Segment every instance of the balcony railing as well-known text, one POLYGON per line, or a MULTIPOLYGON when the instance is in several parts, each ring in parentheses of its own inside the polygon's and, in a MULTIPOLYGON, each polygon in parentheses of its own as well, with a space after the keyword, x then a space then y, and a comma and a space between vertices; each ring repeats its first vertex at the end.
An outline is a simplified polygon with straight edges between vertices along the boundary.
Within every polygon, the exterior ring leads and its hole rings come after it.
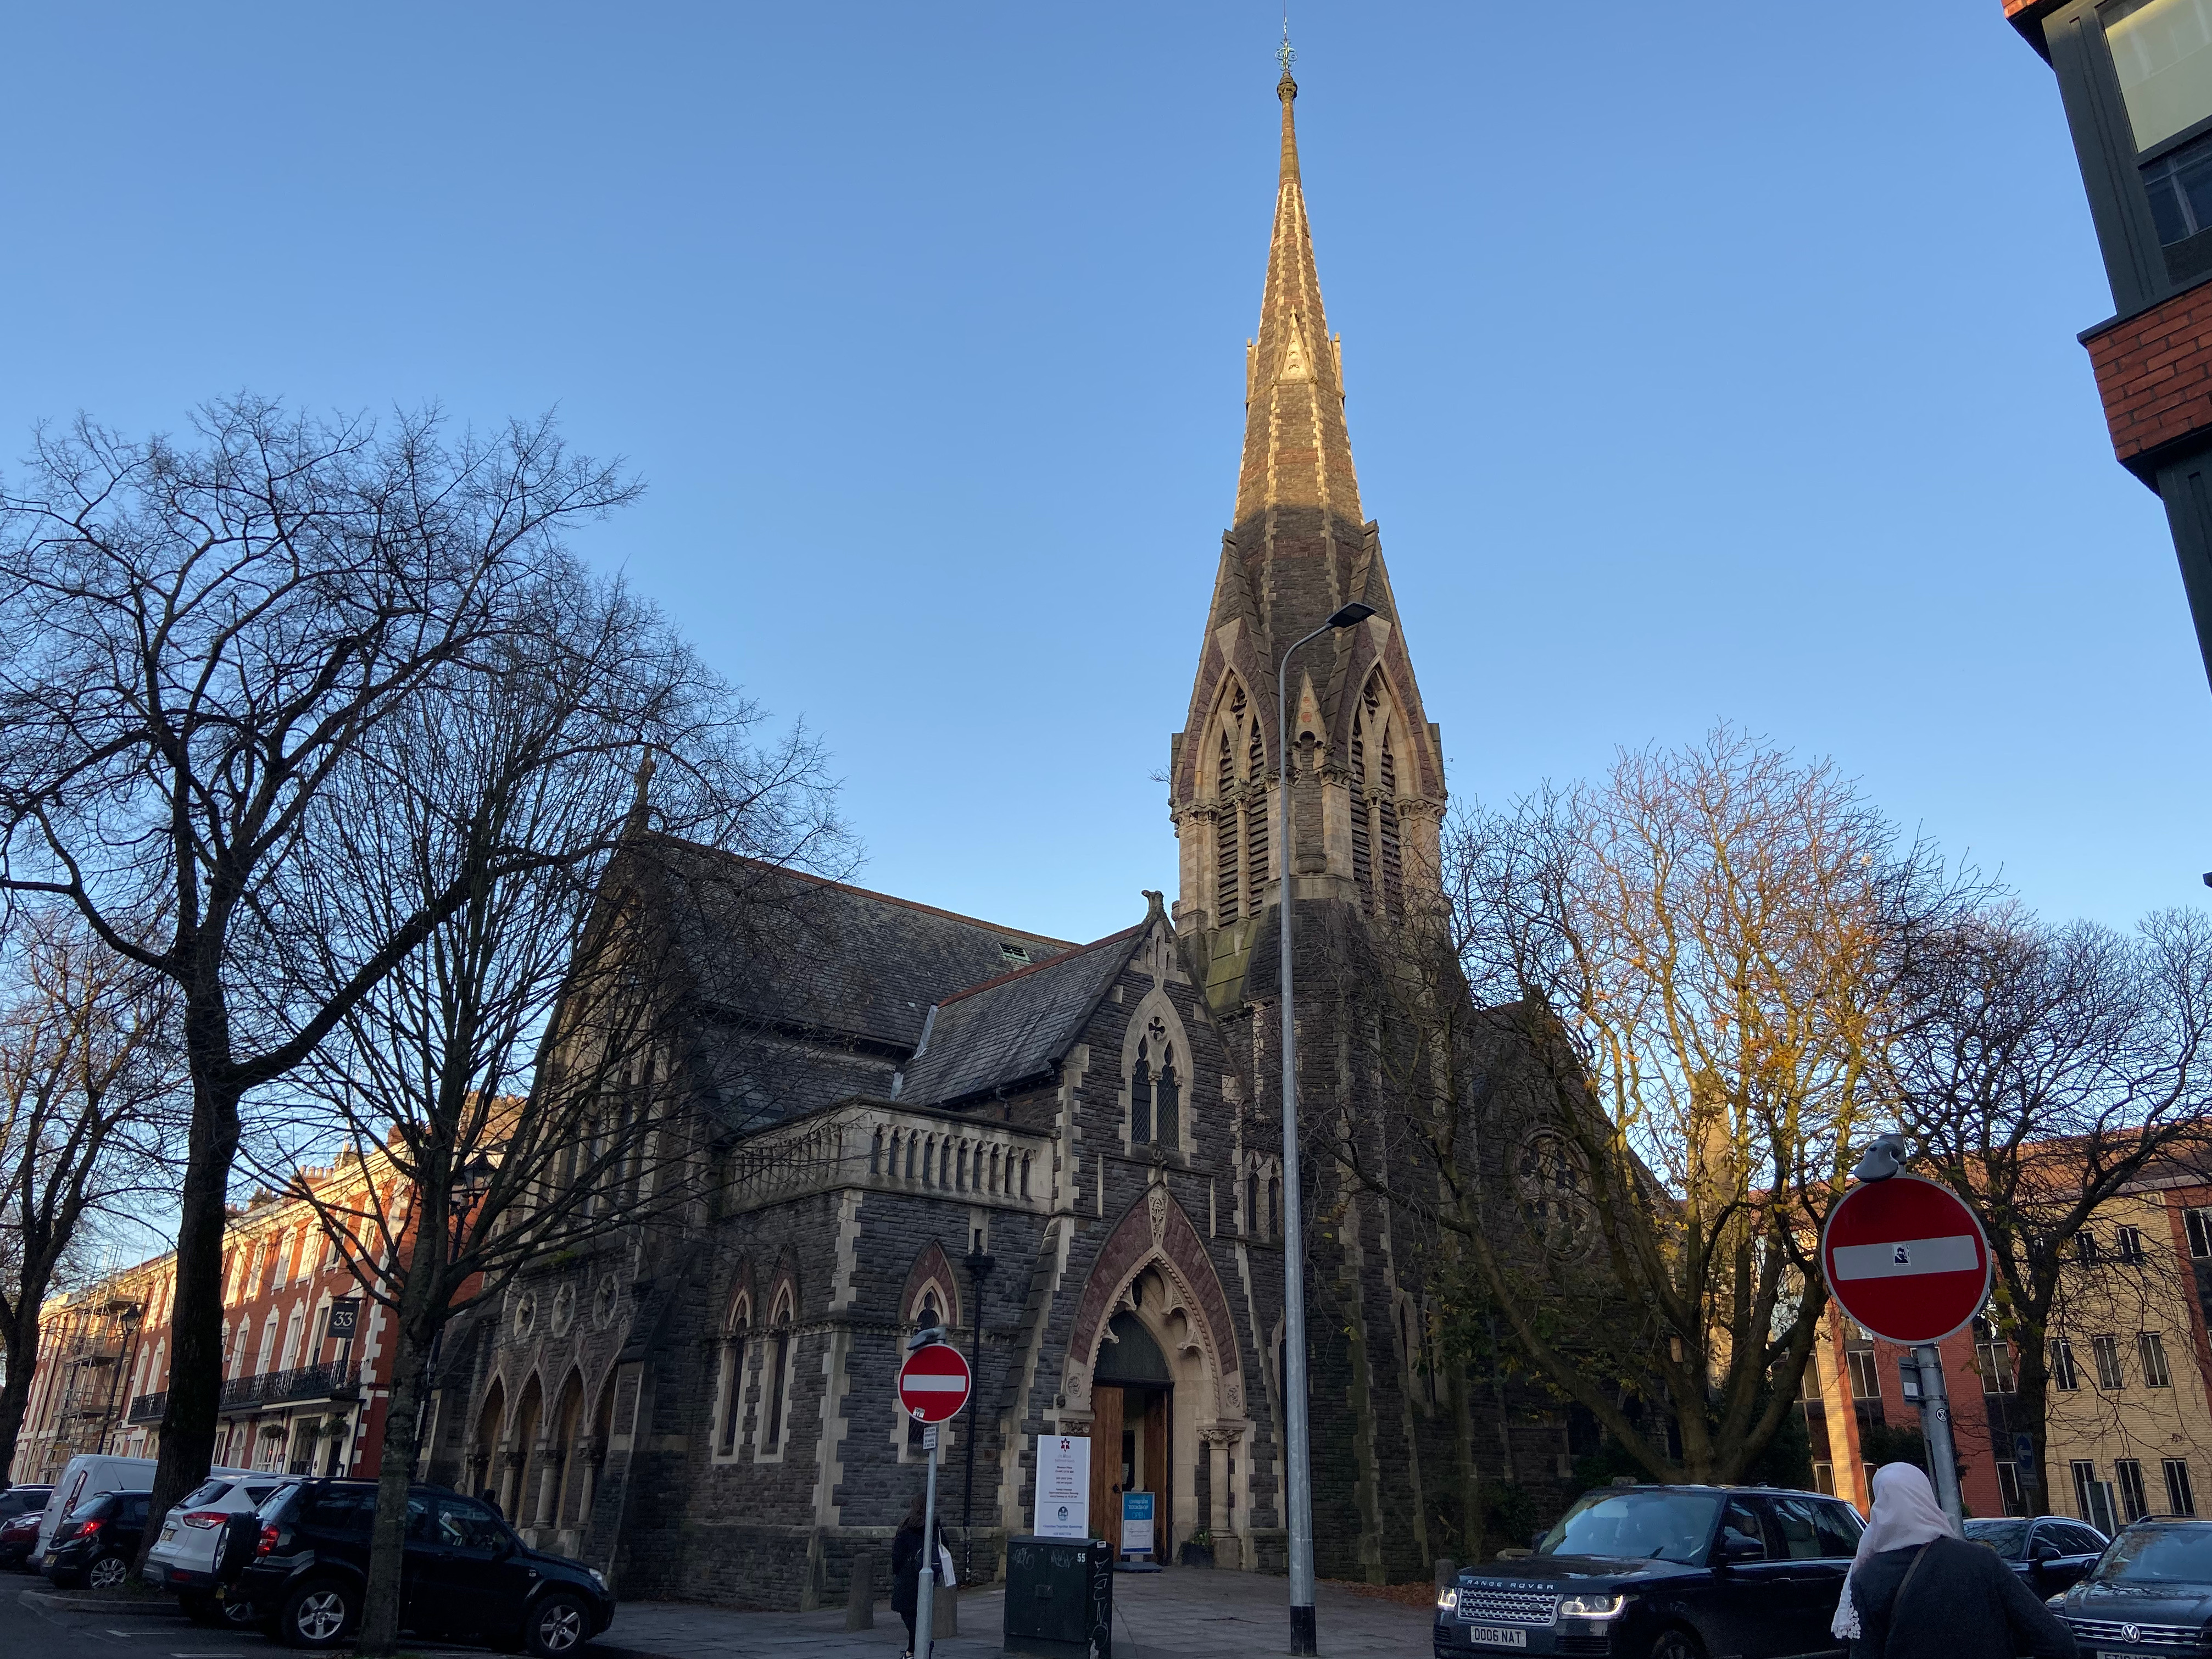
POLYGON ((141 1423, 159 1419, 165 1412, 168 1391, 163 1390, 135 1397, 131 1403, 126 1419, 130 1423, 141 1423))
POLYGON ((221 1408, 228 1410, 319 1399, 352 1399, 358 1392, 358 1364, 349 1360, 230 1379, 224 1383, 221 1408))

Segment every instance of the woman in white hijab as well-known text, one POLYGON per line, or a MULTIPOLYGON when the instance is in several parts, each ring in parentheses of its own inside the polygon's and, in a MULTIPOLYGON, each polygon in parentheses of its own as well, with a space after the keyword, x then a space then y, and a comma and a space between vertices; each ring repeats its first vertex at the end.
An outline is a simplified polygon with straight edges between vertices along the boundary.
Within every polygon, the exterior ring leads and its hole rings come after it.
POLYGON ((1861 1565, 1875 1555, 1928 1543, 1940 1536, 1960 1536, 1935 1498, 1927 1474, 1917 1466, 1894 1462, 1878 1468, 1872 1479, 1872 1502, 1869 1523, 1861 1538, 1831 1626, 1832 1634, 1840 1638, 1859 1639, 1863 1632, 1862 1620, 1853 1598, 1853 1583, 1861 1565))
POLYGON ((1853 1659, 2006 1659, 2024 1651, 2043 1659, 2076 1659, 2072 1632, 2040 1603, 1992 1549, 1963 1540, 1936 1499, 1926 1474, 1915 1465, 1893 1462, 1875 1470, 1869 1522, 1861 1539, 1831 1626, 1833 1636, 1851 1640, 1853 1659))

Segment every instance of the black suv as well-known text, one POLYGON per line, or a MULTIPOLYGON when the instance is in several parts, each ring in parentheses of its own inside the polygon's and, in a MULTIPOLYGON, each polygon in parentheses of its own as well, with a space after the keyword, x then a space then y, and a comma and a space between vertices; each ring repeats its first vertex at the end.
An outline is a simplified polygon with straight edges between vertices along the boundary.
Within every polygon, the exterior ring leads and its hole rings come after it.
POLYGON ((2039 1599, 2046 1599, 2068 1589, 2092 1571, 2109 1541, 2103 1534, 2086 1523, 2066 1517, 2045 1516, 2029 1518, 2018 1517, 1970 1519, 1964 1522, 1965 1537, 1992 1547, 2039 1599))
POLYGON ((1532 1555, 1464 1570, 1438 1596, 1433 1639, 1437 1659, 1510 1652, 1676 1659, 1723 1653, 1753 1659, 1840 1651, 1829 1628, 1863 1526, 1853 1508, 1820 1494, 1762 1488, 1629 1486, 1588 1492, 1540 1540, 1532 1555))
MULTIPOLYGON (((527 1548, 487 1504, 444 1489, 419 1486, 410 1488, 401 1589, 403 1629, 436 1638, 478 1638, 496 1645, 521 1644, 540 1659, 566 1659, 611 1623, 615 1605, 599 1573, 573 1560, 527 1548)), ((258 1532, 242 1568, 227 1557, 219 1570, 224 1600, 244 1599, 274 1613, 274 1635, 291 1646, 320 1649, 339 1645, 358 1623, 366 1583, 377 1484, 367 1480, 308 1478, 271 1497, 258 1512, 258 1532)))
POLYGON ((2199 1653, 2208 1619, 2212 1617, 2212 1522, 2165 1519, 2140 1522, 2124 1528, 2087 1578, 2075 1584, 2054 1607, 2070 1626, 2085 1655, 2156 1656, 2174 1659, 2178 1652, 2199 1653))
POLYGON ((149 1513, 149 1492, 109 1492, 80 1505, 69 1517, 58 1522, 42 1562, 42 1570, 57 1587, 112 1589, 129 1582, 149 1513))

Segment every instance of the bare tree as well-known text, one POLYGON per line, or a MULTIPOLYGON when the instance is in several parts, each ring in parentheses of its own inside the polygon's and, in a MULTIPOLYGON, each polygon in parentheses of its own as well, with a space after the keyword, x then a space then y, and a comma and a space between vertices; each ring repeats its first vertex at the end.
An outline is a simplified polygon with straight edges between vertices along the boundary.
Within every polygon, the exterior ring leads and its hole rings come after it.
POLYGON ((433 1354, 449 1321, 501 1296, 531 1264, 688 1206, 702 1194, 710 1164, 695 1121, 672 1111, 662 909, 650 902, 657 851, 672 830, 769 860, 836 857, 842 845, 814 745, 801 730, 763 746, 750 741, 760 712, 708 676, 661 620, 619 590, 573 579, 543 584, 534 601, 539 629, 495 674, 467 677, 370 735, 316 810, 330 816, 313 877, 319 920, 291 971, 305 983, 335 988, 367 941, 384 937, 456 886, 467 896, 346 1013, 299 1075, 303 1109, 283 1159, 326 1149, 336 1121, 352 1178, 294 1182, 347 1253, 363 1291, 392 1315, 391 1391, 360 1650, 389 1653, 398 1637, 406 1512, 433 1354))
POLYGON ((1819 1227, 1878 1105, 1909 943, 1958 900, 1926 848, 1908 843, 1827 764, 1808 764, 1725 728, 1682 752, 1623 754, 1601 785, 1536 793, 1504 811, 1463 817, 1446 834, 1445 904, 1396 933, 1376 981, 1391 1003, 1377 1023, 1389 1110, 1380 1126, 1346 1126, 1341 1153, 1364 1180, 1437 1228, 1463 1312, 1499 1324, 1522 1362, 1549 1389, 1584 1407, 1635 1462, 1660 1480, 1735 1480, 1759 1459, 1790 1412, 1826 1298, 1815 1258, 1819 1227), (1577 1316, 1558 1311, 1562 1278, 1585 1290, 1577 1316))
POLYGON ((2017 1347, 2017 1427, 2033 1440, 2033 1480, 2046 1498, 2053 1343, 2069 1342, 2073 1364, 2087 1366, 2090 1334, 2107 1328, 2115 1300, 2170 1304, 2172 1293, 2144 1282, 2172 1252, 2162 1239, 2147 1251, 2124 1251, 2108 1238, 2103 1261, 2081 1261, 2091 1221, 2147 1177, 2176 1164, 2203 1169, 2208 1151, 2206 1042, 2212 1031, 2212 922, 2198 912, 2161 911, 2127 936, 2087 922, 2052 929, 2008 907, 1977 913, 1933 937, 1907 979, 1911 1017, 1888 1056, 1904 1128, 1924 1170, 1962 1196, 1990 1237, 1995 1281, 1990 1316, 1998 1334, 2017 1347))
POLYGON ((358 421, 323 422, 246 398, 200 410, 191 443, 126 439, 82 419, 65 434, 40 433, 27 485, 0 499, 0 889, 68 901, 112 951, 173 982, 192 1099, 180 1200, 171 1380, 152 1498, 156 1518, 210 1467, 220 1393, 222 1243, 228 1185, 241 1135, 241 1103, 297 1066, 380 980, 467 902, 476 871, 386 916, 386 932, 354 931, 345 972, 307 992, 270 966, 307 923, 294 893, 331 824, 320 796, 380 725, 464 671, 488 672, 494 646, 528 624, 515 601, 558 554, 565 529, 631 499, 635 488, 616 471, 567 453, 547 420, 449 443, 434 414, 400 419, 386 433, 358 421), (162 937, 149 941, 131 923, 151 914, 165 918, 162 937))
POLYGON ((17 910, 0 950, 0 1354, 6 1364, 0 1391, 0 1479, 11 1466, 40 1350, 42 1307, 49 1294, 68 1287, 101 1222, 118 1223, 132 1200, 143 1204, 161 1185, 163 1139, 182 1081, 173 1015, 176 999, 168 983, 94 941, 73 913, 50 907, 17 910))

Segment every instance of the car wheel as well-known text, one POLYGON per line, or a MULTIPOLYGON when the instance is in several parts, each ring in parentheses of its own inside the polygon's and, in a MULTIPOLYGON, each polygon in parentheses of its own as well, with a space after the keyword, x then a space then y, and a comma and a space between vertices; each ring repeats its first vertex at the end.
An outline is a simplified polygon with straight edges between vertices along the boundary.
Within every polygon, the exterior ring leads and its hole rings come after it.
POLYGON ((1650 1650, 1650 1659, 1705 1659, 1703 1646, 1690 1632, 1679 1629, 1670 1629, 1660 1632, 1650 1650))
POLYGON ((93 1589, 106 1591, 119 1588, 126 1583, 130 1575, 130 1564, 121 1556, 111 1553, 99 1556, 88 1566, 85 1574, 85 1583, 93 1589))
POLYGON ((589 1639, 591 1629, 588 1612, 582 1601, 574 1596, 556 1592, 540 1600, 526 1614, 525 1627, 525 1647, 538 1659, 568 1659, 589 1639))
POLYGON ((327 1649, 338 1644, 351 1626, 355 1611, 352 1595, 343 1585, 321 1579, 298 1587, 287 1596, 277 1622, 277 1636, 287 1645, 313 1650, 327 1649))

